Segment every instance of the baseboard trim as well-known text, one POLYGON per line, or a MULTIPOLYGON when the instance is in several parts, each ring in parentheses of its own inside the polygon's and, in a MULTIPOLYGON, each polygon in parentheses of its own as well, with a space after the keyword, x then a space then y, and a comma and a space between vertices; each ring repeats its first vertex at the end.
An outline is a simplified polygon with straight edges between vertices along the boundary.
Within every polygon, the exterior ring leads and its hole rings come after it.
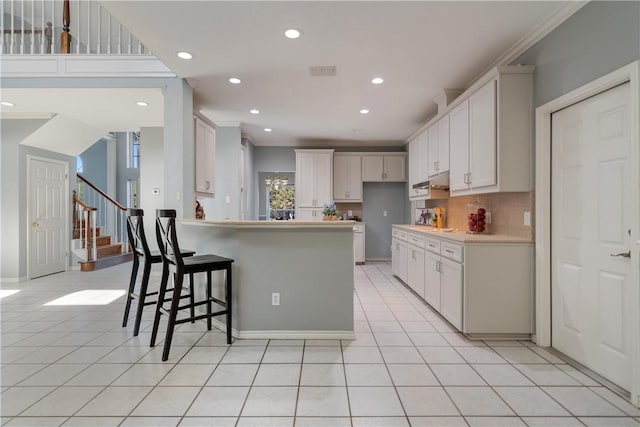
MULTIPOLYGON (((232 336, 237 339, 316 339, 339 340, 355 340, 355 333, 351 331, 302 331, 280 330, 252 331, 242 331, 232 328, 232 336)), ((226 333, 226 323, 214 318, 212 321, 212 326, 226 333)))
POLYGON ((240 331, 238 338, 241 339, 303 339, 326 340, 355 340, 355 333, 348 331, 291 331, 275 330, 273 331, 240 331))
POLYGON ((366 258, 365 262, 391 262, 391 258, 386 258, 383 257, 379 258, 366 258))
POLYGON ((0 282, 4 284, 14 283, 18 283, 22 282, 27 281, 27 276, 23 276, 19 277, 4 277, 0 278, 0 282))

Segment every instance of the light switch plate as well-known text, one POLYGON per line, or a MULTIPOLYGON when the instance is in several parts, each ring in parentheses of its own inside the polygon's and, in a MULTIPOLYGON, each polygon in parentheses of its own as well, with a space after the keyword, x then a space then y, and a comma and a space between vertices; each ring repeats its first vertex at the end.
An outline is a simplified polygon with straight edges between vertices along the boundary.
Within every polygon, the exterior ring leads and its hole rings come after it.
POLYGON ((228 204, 232 203, 231 202, 231 198, 230 196, 226 196, 225 198, 225 202, 228 204))
POLYGON ((526 226, 530 226, 531 224, 531 214, 529 211, 525 211, 524 214, 524 225, 526 226))

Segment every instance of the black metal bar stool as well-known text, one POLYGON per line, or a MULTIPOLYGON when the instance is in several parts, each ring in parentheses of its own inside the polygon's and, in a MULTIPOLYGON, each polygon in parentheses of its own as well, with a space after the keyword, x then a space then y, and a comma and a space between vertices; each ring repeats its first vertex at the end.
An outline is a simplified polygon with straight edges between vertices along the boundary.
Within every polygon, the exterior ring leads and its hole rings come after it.
POLYGON ((211 254, 201 255, 184 258, 180 252, 176 234, 176 210, 157 210, 156 233, 165 269, 173 273, 174 279, 174 288, 170 308, 166 309, 164 305, 168 277, 163 277, 160 287, 150 346, 155 346, 160 318, 163 314, 168 316, 168 325, 165 338, 162 360, 166 362, 168 358, 175 325, 207 318, 207 329, 212 330, 211 318, 217 316, 226 314, 226 327, 227 343, 231 345, 232 283, 232 264, 235 260, 211 254), (193 286, 193 273, 207 273, 206 294, 205 299, 185 305, 180 306, 180 301, 182 285, 185 274, 189 274, 191 283, 193 286), (220 270, 226 270, 225 293, 225 302, 212 296, 212 272, 220 270), (193 308, 202 305, 206 305, 206 314, 194 315, 193 308), (177 319, 178 312, 186 309, 192 310, 188 318, 177 319), (222 306, 224 310, 212 312, 212 302, 222 306))
MULTIPOLYGON (((134 332, 134 336, 138 335, 144 306, 157 304, 157 300, 147 301, 146 298, 152 296, 157 295, 158 291, 152 292, 148 292, 149 279, 152 264, 162 263, 162 257, 160 251, 150 251, 145 234, 143 220, 144 213, 142 209, 137 209, 131 208, 127 210, 127 232, 130 246, 133 253, 133 265, 122 326, 126 327, 128 320, 131 304, 134 299, 138 300, 138 305, 135 319, 134 332), (143 274, 140 286, 139 292, 135 293, 135 284, 137 279, 137 275, 141 258, 144 264, 143 267, 143 274)), ((182 257, 189 257, 194 255, 196 251, 186 250, 181 250, 182 257)), ((163 264, 163 277, 168 276, 168 272, 163 264)), ((190 289, 190 295, 184 296, 193 299, 193 289, 190 289)))

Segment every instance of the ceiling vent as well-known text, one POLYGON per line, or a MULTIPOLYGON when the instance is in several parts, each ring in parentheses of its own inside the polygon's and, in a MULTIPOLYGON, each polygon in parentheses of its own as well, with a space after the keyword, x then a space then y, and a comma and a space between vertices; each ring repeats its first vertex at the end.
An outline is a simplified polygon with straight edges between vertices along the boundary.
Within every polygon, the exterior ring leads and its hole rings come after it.
POLYGON ((310 69, 311 76, 335 76, 336 74, 336 66, 311 66, 310 69))

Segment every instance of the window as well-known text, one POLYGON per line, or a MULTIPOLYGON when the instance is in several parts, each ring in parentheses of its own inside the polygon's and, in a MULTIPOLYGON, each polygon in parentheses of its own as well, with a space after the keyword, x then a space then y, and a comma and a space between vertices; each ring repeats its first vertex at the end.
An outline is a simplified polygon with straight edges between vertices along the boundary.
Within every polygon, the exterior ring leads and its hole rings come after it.
POLYGON ((295 218, 295 191, 294 187, 290 185, 280 186, 274 186, 276 185, 267 188, 268 192, 268 196, 267 217, 271 220, 287 220, 295 218))
POLYGON ((128 168, 139 169, 140 165, 140 132, 127 132, 128 154, 128 168))
POLYGON ((138 208, 138 179, 127 179, 127 198, 128 206, 134 208, 138 208))

